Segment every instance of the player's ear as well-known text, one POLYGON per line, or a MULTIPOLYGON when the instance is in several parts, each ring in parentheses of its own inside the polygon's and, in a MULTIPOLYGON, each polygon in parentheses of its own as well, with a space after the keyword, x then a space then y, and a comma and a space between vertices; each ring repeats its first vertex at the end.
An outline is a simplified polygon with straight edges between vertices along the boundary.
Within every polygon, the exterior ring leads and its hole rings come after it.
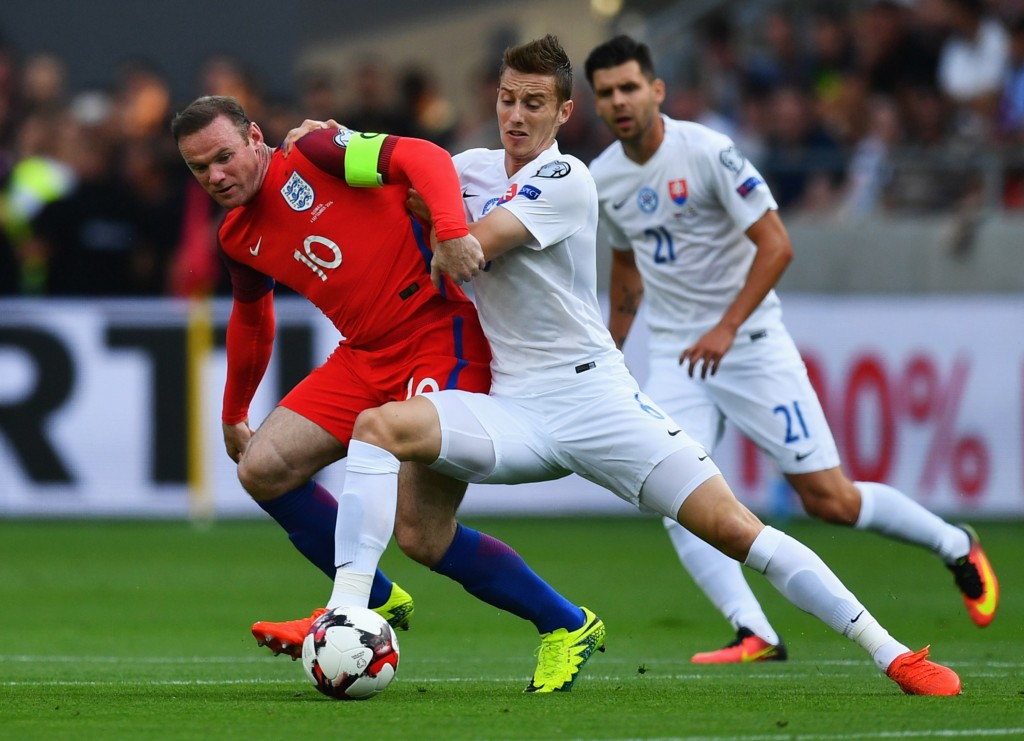
POLYGON ((564 101, 561 105, 558 116, 557 123, 560 126, 568 120, 573 110, 574 105, 572 99, 564 101))
POLYGON ((660 106, 664 102, 666 95, 666 86, 663 80, 657 77, 652 83, 652 87, 655 99, 660 106))
POLYGON ((248 134, 251 141, 256 145, 264 143, 264 136, 258 124, 254 122, 250 122, 248 134))

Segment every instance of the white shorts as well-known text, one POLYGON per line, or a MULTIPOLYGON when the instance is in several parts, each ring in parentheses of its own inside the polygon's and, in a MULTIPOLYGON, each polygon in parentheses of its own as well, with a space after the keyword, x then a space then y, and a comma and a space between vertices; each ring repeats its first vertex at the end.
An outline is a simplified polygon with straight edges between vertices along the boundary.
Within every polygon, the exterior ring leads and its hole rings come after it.
POLYGON ((624 367, 603 368, 599 366, 580 374, 570 386, 528 397, 485 395, 453 390, 424 394, 437 407, 442 431, 441 455, 431 468, 454 478, 479 483, 509 484, 558 479, 573 472, 607 489, 634 505, 639 505, 640 490, 652 469, 671 454, 686 448, 694 449, 692 473, 688 468, 674 492, 665 503, 646 502, 651 508, 670 510, 673 515, 687 494, 719 471, 701 447, 644 395, 624 367))
POLYGON ((741 336, 723 358, 716 374, 701 380, 697 367, 693 379, 675 357, 651 358, 649 377, 645 385, 645 392, 678 421, 692 437, 712 452, 722 437, 727 419, 774 460, 782 472, 795 474, 826 470, 839 465, 839 454, 819 400, 810 382, 805 365, 789 333, 780 326, 767 330, 759 339, 741 336))

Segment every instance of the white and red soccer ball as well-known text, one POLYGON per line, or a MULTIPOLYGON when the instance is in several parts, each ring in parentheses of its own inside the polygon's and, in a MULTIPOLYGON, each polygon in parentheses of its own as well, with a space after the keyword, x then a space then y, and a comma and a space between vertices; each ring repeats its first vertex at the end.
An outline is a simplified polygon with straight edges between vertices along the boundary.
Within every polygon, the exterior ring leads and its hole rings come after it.
POLYGON ((302 664, 306 674, 319 691, 335 699, 352 700, 367 699, 383 691, 394 678, 399 663, 399 647, 396 635, 386 620, 371 610, 359 607, 343 607, 329 610, 315 620, 304 640, 302 651, 302 664))

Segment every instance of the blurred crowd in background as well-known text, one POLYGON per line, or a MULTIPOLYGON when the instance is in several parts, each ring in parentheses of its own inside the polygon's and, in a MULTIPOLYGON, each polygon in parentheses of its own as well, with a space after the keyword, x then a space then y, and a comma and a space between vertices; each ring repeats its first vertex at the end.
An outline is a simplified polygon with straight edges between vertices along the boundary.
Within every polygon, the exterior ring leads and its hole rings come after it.
MULTIPOLYGON (((664 110, 674 117, 702 122, 730 135, 765 175, 784 213, 839 219, 869 218, 880 213, 934 214, 981 208, 1024 209, 1024 0, 871 0, 860 3, 797 2, 776 4, 755 15, 729 6, 696 21, 683 41, 650 36, 659 73, 670 85, 664 110)), ((496 61, 479 59, 477 106, 457 111, 428 66, 394 68, 386 59, 366 57, 342 76, 331 70, 302 70, 292 97, 269 96, 244 60, 224 56, 207 58, 189 100, 176 100, 161 69, 145 59, 125 59, 104 89, 69 90, 64 60, 57 53, 22 54, 15 38, 0 41, 0 295, 112 296, 203 295, 228 289, 213 242, 221 214, 183 166, 167 127, 171 116, 196 95, 235 95, 274 145, 303 118, 334 118, 355 129, 421 136, 455 152, 472 146, 499 146, 494 112, 496 61)), ((561 148, 589 162, 611 139, 593 113, 592 99, 580 72, 575 113, 558 138, 561 148)))

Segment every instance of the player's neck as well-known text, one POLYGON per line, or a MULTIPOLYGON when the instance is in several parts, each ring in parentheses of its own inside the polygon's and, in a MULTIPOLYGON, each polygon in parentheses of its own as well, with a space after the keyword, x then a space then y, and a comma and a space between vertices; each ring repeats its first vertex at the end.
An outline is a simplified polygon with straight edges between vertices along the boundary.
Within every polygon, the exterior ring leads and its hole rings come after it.
POLYGON ((257 152, 259 161, 259 166, 258 181, 260 187, 262 184, 268 171, 273 152, 272 148, 268 145, 264 143, 257 152))
POLYGON ((623 149, 629 160, 641 165, 647 162, 657 151, 665 137, 665 125, 664 120, 659 114, 652 125, 638 138, 622 141, 623 149))

